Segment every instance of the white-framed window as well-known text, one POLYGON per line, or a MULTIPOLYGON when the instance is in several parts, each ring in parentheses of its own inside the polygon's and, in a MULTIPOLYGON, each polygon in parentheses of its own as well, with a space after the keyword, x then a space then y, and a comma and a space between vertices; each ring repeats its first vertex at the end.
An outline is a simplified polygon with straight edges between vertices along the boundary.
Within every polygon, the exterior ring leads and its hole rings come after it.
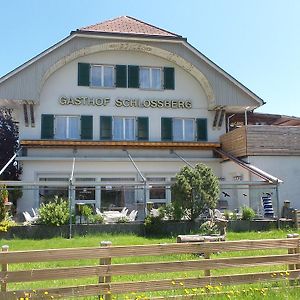
POLYGON ((57 139, 80 139, 80 116, 60 116, 56 115, 54 121, 54 138, 57 139))
POLYGON ((134 117, 113 117, 113 140, 135 140, 135 126, 136 122, 134 117))
POLYGON ((153 89, 158 90, 162 89, 162 69, 158 67, 140 67, 140 88, 145 89, 153 89))
POLYGON ((173 120, 173 140, 176 141, 194 141, 195 139, 195 119, 175 118, 173 120))
POLYGON ((108 65, 91 65, 90 72, 90 86, 95 87, 105 87, 109 88, 110 87, 114 87, 114 66, 108 65))

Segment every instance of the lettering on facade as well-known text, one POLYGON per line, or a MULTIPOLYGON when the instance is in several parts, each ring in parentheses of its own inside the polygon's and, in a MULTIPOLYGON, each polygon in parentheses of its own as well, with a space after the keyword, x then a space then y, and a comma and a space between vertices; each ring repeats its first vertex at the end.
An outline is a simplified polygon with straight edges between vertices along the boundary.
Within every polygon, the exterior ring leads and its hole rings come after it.
MULTIPOLYGON (((145 100, 135 99, 119 99, 121 98, 115 100, 114 105, 115 107, 146 108, 159 108, 182 109, 192 109, 192 102, 189 100, 154 100, 150 99, 145 100)), ((80 106, 78 105, 97 106, 107 106, 110 102, 110 98, 94 98, 85 96, 81 97, 69 97, 63 96, 59 98, 59 103, 62 105, 75 105, 80 106)))
POLYGON ((148 108, 163 108, 182 109, 191 109, 192 107, 192 102, 187 100, 149 100, 129 99, 117 99, 115 102, 115 106, 118 107, 127 107, 148 108))
POLYGON ((63 96, 59 98, 59 103, 62 105, 79 105, 98 106, 106 106, 109 104, 110 100, 110 98, 101 98, 83 97, 67 97, 63 96))

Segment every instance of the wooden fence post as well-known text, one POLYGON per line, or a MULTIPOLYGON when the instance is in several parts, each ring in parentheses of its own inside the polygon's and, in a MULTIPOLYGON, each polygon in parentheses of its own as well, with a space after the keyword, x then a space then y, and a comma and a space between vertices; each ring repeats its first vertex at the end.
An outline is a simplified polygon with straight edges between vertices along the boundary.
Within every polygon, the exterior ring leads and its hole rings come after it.
MULTIPOLYGON (((288 254, 294 254, 299 253, 299 240, 298 242, 297 247, 293 248, 288 248, 288 254)), ((299 266, 299 264, 289 264, 288 266, 288 270, 296 270, 299 266)), ((288 233, 287 238, 297 238, 299 239, 299 234, 289 234, 288 233)), ((291 285, 295 285, 296 283, 296 281, 295 280, 291 280, 289 281, 291 285)))
MULTIPOLYGON (((111 276, 100 276, 98 282, 101 283, 110 283, 111 281, 111 276)), ((111 257, 106 257, 108 258, 100 258, 100 265, 110 265, 111 263, 111 257)), ((100 244, 101 247, 110 247, 112 244, 112 242, 110 241, 102 241, 100 244)), ((105 296, 104 294, 104 299, 107 300, 111 300, 111 294, 106 294, 105 296)), ((103 296, 101 295, 99 295, 99 299, 103 298, 103 296)))
MULTIPOLYGON (((1 283, 1 292, 6 292, 7 290, 7 285, 5 277, 5 275, 3 275, 3 279, 1 283)), ((8 270, 8 264, 2 264, 1 271, 5 274, 4 272, 7 272, 8 270)), ((9 246, 7 245, 3 245, 2 248, 2 252, 8 252, 9 248, 9 246)))
MULTIPOLYGON (((210 259, 210 252, 205 252, 204 255, 204 259, 210 259)), ((204 270, 204 276, 209 276, 211 275, 211 271, 208 269, 209 270, 204 270)), ((208 242, 210 241, 204 238, 204 241, 205 243, 208 242)))

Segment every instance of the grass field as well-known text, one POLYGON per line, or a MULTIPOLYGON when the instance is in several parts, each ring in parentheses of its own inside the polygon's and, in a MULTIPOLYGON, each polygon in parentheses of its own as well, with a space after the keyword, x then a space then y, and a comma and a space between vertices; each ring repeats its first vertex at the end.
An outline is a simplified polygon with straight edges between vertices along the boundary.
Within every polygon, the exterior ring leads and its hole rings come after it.
MULTIPOLYGON (((76 236, 71 240, 60 238, 56 238, 45 240, 22 240, 18 239, 10 240, 1 240, 1 245, 9 244, 9 251, 20 250, 47 249, 87 247, 93 247, 98 246, 101 241, 111 241, 113 245, 136 245, 170 243, 176 242, 176 237, 154 238, 148 238, 131 235, 124 235, 103 234, 99 235, 80 237, 76 236)), ((279 289, 271 292, 270 288, 277 285, 273 283, 230 287, 209 287, 205 289, 190 290, 182 287, 181 292, 187 295, 197 293, 197 299, 270 299, 300 299, 300 289, 295 287, 290 288, 288 281, 278 285, 279 289), (217 293, 226 291, 226 294, 217 295, 217 293), (214 296, 210 296, 213 292, 214 296)), ((10 289, 28 289, 48 288, 52 286, 92 284, 97 282, 96 278, 62 280, 51 282, 46 281, 30 283, 11 284, 7 287, 10 289)), ((99 264, 99 261, 83 259, 79 261, 74 261, 43 263, 33 263, 13 265, 9 266, 10 270, 30 269, 72 266, 99 264)), ((227 240, 244 240, 281 238, 285 238, 287 234, 296 231, 279 231, 276 230, 267 232, 260 232, 228 233, 227 240)), ((122 281, 133 281, 170 278, 174 278, 195 277, 200 275, 199 272, 192 271, 181 273, 158 273, 146 275, 130 275, 122 276, 122 281)), ((187 255, 156 256, 119 258, 113 259, 113 263, 153 262, 162 261, 195 259, 195 255, 187 255)), ((247 273, 254 272, 253 268, 238 268, 233 269, 212 270, 212 275, 230 274, 239 273, 247 273)), ((245 251, 238 252, 214 254, 212 257, 229 257, 245 255, 245 251)), ((257 267, 255 270, 259 271, 272 272, 283 268, 281 266, 272 266, 257 267)), ((159 292, 148 294, 146 296, 160 296, 162 297, 175 295, 177 292, 173 291, 169 292, 159 292)), ((267 254, 265 251, 253 251, 249 249, 247 256, 267 254)), ((115 299, 141 299, 142 295, 129 295, 127 298, 119 296, 115 299)), ((269 250, 268 253, 277 254, 286 253, 286 250, 269 250)), ((121 281, 120 277, 115 276, 112 281, 121 281)), ((96 297, 85 297, 84 299, 99 299, 96 297)))

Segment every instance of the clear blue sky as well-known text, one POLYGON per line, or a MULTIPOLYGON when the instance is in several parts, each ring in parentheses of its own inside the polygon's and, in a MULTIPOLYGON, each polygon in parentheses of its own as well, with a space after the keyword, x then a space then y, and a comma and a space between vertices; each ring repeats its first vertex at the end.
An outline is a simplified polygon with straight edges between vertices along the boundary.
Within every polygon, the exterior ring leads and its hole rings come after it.
POLYGON ((63 0, 2 0, 0 15, 0 78, 7 73, 67 36, 72 30, 123 15, 128 15, 181 35, 189 40, 187 41, 268 103, 256 111, 263 112, 300 116, 300 0, 187 0, 183 1, 169 0, 153 0, 149 1, 141 0, 63 0))

